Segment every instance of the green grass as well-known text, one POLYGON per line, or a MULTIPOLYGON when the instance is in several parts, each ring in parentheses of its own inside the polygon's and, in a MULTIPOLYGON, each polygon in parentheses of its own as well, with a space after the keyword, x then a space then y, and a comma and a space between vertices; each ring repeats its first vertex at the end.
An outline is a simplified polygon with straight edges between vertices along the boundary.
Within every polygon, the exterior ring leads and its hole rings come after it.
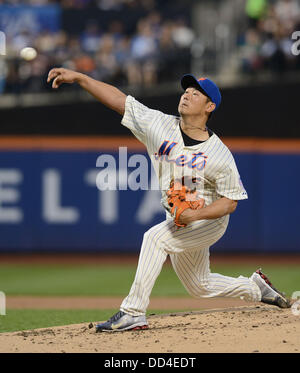
MULTIPOLYGON (((78 295, 87 296, 126 296, 134 278, 136 266, 94 266, 82 267, 76 266, 72 267, 52 266, 19 266, 7 265, 5 266, 0 266, 0 290, 6 293, 6 295, 65 295, 74 296, 78 295)), ((186 293, 171 267, 166 266, 163 270, 152 295, 167 295, 171 296, 182 295, 186 293)))
MULTIPOLYGON (((131 286, 135 274, 136 266, 86 266, 82 267, 76 266, 42 266, 0 265, 0 290, 9 295, 63 296, 64 295, 74 296, 78 295, 83 296, 126 296, 131 286)), ((294 291, 300 290, 300 268, 296 266, 265 265, 263 269, 271 279, 274 285, 290 296, 294 291)), ((187 293, 171 266, 165 265, 153 289, 152 296, 187 296, 187 293)), ((212 272, 215 272, 234 277, 241 275, 249 277, 256 268, 252 265, 242 264, 240 265, 216 265, 211 268, 212 272)))
MULTIPOLYGON (((40 328, 46 328, 56 326, 60 326, 81 323, 86 323, 86 327, 91 322, 95 325, 96 322, 107 320, 118 310, 89 310, 56 310, 50 309, 40 310, 32 309, 19 310, 8 309, 5 316, 0 316, 0 333, 24 330, 30 330, 40 328)), ((147 315, 154 313, 157 314, 175 312, 174 310, 167 311, 153 310, 148 310, 147 315)), ((1 352, 1 346, 0 348, 0 354, 1 352)))
MULTIPOLYGON (((38 266, 28 265, 0 265, 0 290, 9 295, 58 296, 120 296, 125 297, 128 293, 135 275, 136 265, 114 266, 81 266, 42 265, 38 266)), ((0 316, 0 332, 23 330, 79 323, 86 323, 105 320, 118 310, 23 310, 6 309, 6 316, 0 316)), ((295 291, 300 290, 300 266, 276 265, 264 265, 263 270, 271 279, 275 287, 283 291, 289 296, 295 291)), ((165 265, 152 291, 152 296, 160 296, 164 297, 173 296, 189 296, 170 265, 165 265)), ((232 265, 212 265, 211 271, 234 277, 241 275, 249 277, 257 267, 245 263, 232 265)), ((175 312, 175 310, 159 311, 148 310, 148 313, 164 313, 175 312)))
POLYGON ((92 321, 99 321, 111 317, 111 310, 51 310, 29 310, 31 309, 18 310, 8 309, 5 316, 0 316, 0 332, 6 332, 39 328, 64 325, 69 324, 84 323, 84 322, 88 323, 92 321))

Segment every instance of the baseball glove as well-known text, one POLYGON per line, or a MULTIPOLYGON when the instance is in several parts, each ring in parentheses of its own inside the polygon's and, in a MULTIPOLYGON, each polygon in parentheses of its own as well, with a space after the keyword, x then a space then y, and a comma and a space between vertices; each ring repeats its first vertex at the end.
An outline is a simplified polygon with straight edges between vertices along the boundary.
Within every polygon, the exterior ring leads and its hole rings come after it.
POLYGON ((163 203, 164 207, 169 211, 174 218, 175 224, 179 227, 185 227, 186 225, 179 222, 180 215, 187 209, 191 209, 195 210, 203 207, 205 202, 203 198, 197 197, 196 184, 196 177, 184 177, 184 176, 180 179, 171 179, 170 187, 166 194, 167 200, 167 207, 165 202, 163 203))

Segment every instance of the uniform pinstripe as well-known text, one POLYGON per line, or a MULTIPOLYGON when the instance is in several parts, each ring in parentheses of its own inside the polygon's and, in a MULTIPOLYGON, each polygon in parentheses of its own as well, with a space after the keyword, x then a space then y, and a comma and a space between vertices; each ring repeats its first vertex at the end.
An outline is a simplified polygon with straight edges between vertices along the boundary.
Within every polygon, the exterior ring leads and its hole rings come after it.
MULTIPOLYGON (((122 303, 120 310, 134 316, 145 314, 152 289, 166 259, 169 254, 175 272, 188 292, 195 297, 241 297, 247 300, 258 301, 262 298, 258 286, 249 278, 241 276, 237 278, 230 277, 210 272, 209 259, 209 248, 222 237, 226 230, 229 220, 229 214, 218 219, 196 221, 179 230, 175 225, 171 216, 167 213, 166 220, 148 230, 144 235, 135 278, 129 293, 122 303)), ((233 200, 247 199, 247 194, 240 180, 238 171, 233 157, 230 151, 214 133, 206 142, 191 146, 184 145, 179 125, 179 118, 146 107, 131 96, 127 96, 122 124, 130 129, 135 136, 145 145, 160 183, 163 199, 169 187, 171 177, 191 175, 196 176, 200 183, 196 190, 205 201, 206 206, 223 196, 233 200), (168 154, 159 154, 159 149, 165 150, 171 144, 171 149, 168 154), (165 148, 161 148, 163 143, 167 144, 165 148)))

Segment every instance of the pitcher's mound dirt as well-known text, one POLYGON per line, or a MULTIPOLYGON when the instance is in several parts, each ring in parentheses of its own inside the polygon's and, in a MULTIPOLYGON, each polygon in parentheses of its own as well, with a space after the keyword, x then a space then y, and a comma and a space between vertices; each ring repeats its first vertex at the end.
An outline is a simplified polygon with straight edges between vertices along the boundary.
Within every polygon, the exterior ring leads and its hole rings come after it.
POLYGON ((113 333, 95 333, 95 323, 101 320, 96 320, 91 328, 86 324, 80 324, 10 333, 0 333, 0 340, 1 352, 73 352, 118 353, 179 353, 242 352, 246 353, 257 352, 271 353, 286 352, 292 352, 299 353, 300 348, 299 341, 300 329, 299 316, 295 316, 290 309, 281 309, 271 306, 253 306, 248 306, 164 315, 155 315, 148 317, 149 329, 141 331, 129 331, 113 333))

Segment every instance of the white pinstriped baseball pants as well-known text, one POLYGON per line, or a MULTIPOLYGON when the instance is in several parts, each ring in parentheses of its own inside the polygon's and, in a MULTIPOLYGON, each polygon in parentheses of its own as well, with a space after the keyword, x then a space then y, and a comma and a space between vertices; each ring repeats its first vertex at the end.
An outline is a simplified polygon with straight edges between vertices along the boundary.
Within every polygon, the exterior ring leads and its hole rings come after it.
POLYGON ((260 291, 257 285, 249 278, 241 276, 237 278, 230 277, 215 273, 210 273, 209 258, 209 247, 219 240, 226 230, 229 216, 214 220, 204 220, 195 222, 184 228, 177 229, 172 219, 164 221, 148 230, 144 235, 136 275, 128 296, 123 301, 121 305, 120 310, 134 316, 145 314, 149 303, 149 299, 152 289, 166 259, 170 255, 171 262, 176 273, 186 289, 192 296, 197 298, 206 297, 241 297, 246 300, 253 301, 260 301, 261 297, 260 291))

